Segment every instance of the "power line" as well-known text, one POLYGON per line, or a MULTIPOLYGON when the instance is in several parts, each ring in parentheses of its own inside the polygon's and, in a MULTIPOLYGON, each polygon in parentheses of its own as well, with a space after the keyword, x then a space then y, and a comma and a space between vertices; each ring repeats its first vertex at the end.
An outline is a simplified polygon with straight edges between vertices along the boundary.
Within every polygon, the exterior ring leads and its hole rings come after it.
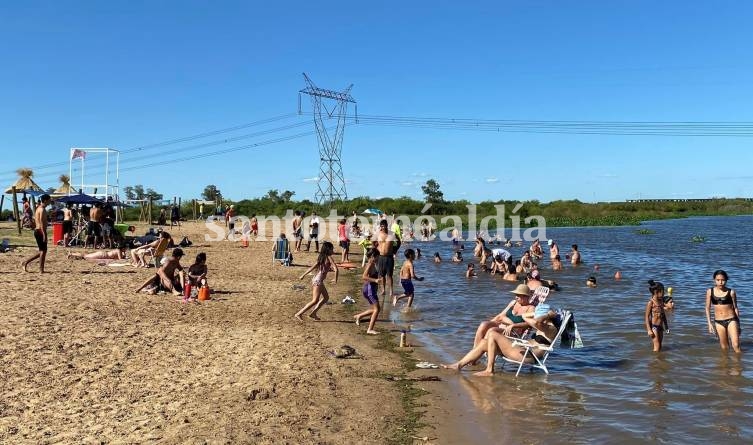
MULTIPOLYGON (((252 133, 246 134, 224 139, 179 148, 166 151, 161 151, 159 154, 160 157, 172 154, 180 153, 238 141, 239 140, 251 138, 288 130, 304 126, 311 125, 307 122, 301 122, 252 133)), ((156 154, 146 154, 142 156, 127 158, 119 162, 121 166, 135 162, 141 161, 146 159, 155 160, 156 154)), ((86 165, 86 172, 93 174, 104 173, 104 162, 91 163, 86 165)), ((80 168, 74 168, 74 172, 79 172, 80 168)), ((44 178, 48 176, 43 175, 39 178, 44 178)), ((120 171, 127 170, 121 167, 120 171)), ((112 172, 115 168, 110 166, 112 172)))
MULTIPOLYGON (((165 141, 149 144, 134 147, 123 150, 119 150, 121 155, 137 151, 141 151, 193 140, 239 130, 242 129, 265 124, 297 116, 297 113, 289 113, 260 120, 221 129, 210 131, 189 136, 171 139, 165 141)), ((60 162, 46 164, 33 167, 28 167, 34 170, 39 170, 68 165, 68 161, 60 162)), ((15 170, 3 172, 7 174, 16 174, 15 170)))

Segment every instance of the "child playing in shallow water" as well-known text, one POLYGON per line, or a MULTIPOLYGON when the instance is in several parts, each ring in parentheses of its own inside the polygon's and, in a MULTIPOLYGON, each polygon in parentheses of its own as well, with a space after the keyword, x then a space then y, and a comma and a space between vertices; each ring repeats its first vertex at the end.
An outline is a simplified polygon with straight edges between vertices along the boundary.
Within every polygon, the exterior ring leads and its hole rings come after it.
POLYGON ((662 283, 648 280, 649 290, 651 294, 651 298, 646 306, 645 315, 645 324, 648 336, 652 339, 653 348, 653 352, 660 352, 662 345, 663 337, 665 333, 669 333, 669 327, 664 308, 663 298, 664 294, 664 287, 662 283))
POLYGON ((378 249, 369 249, 366 254, 368 259, 363 271, 362 278, 363 282, 362 293, 364 297, 370 305, 369 309, 354 316, 356 325, 360 325, 360 322, 363 317, 370 316, 369 325, 366 333, 372 335, 379 334, 374 329, 375 323, 378 317, 380 311, 380 307, 378 297, 378 273, 376 269, 376 259, 379 255, 378 249))
POLYGON ((414 288, 412 280, 414 278, 419 281, 423 281, 424 277, 419 277, 415 275, 415 271, 413 266, 413 262, 415 259, 415 254, 413 249, 407 249, 404 253, 406 260, 400 271, 400 281, 404 291, 403 295, 393 297, 392 305, 395 306, 400 299, 407 298, 408 300, 408 307, 412 306, 414 295, 414 288))

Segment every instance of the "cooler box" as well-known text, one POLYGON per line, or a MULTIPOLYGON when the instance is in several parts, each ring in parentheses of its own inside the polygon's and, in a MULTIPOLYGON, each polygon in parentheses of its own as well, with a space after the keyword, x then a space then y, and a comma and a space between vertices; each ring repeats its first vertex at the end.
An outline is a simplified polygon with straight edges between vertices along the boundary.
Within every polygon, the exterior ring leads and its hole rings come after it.
POLYGON ((53 222, 52 225, 53 245, 58 245, 58 243, 63 241, 64 237, 63 230, 63 226, 62 222, 53 222))

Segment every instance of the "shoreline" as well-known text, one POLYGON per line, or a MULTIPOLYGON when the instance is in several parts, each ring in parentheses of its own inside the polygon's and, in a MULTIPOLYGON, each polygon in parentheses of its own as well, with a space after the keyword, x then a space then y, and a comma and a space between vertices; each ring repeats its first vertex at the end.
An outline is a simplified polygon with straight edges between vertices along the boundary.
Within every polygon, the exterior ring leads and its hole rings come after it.
MULTIPOLYGON (((364 302, 354 286, 359 283, 360 269, 342 272, 337 286, 328 285, 333 305, 321 308, 322 322, 296 322, 292 315, 311 298, 310 278, 296 279, 315 259, 314 252, 294 254, 294 267, 270 266, 272 242, 254 242, 242 249, 239 242, 203 242, 200 236, 205 227, 191 222, 170 232, 176 238, 188 235, 195 245, 185 248, 184 268, 199 251, 207 252, 212 301, 183 305, 170 295, 135 294, 132 290, 155 270, 101 266, 82 260, 66 260, 66 248, 50 245, 45 275, 38 274, 35 262, 25 274, 17 264, 36 251, 30 231, 23 231, 24 246, 0 255, 1 279, 13 301, 0 316, 0 363, 10 377, 0 384, 4 407, 0 415, 0 441, 28 443, 51 440, 80 442, 104 440, 186 442, 202 440, 265 443, 291 442, 348 443, 411 443, 399 433, 405 415, 400 384, 383 378, 388 375, 416 375, 417 369, 407 369, 399 352, 389 353, 379 343, 399 340, 399 331, 390 326, 386 310, 377 324, 380 336, 367 336, 363 325, 356 331, 349 315, 355 309, 362 310, 364 302), (364 356, 363 360, 336 360, 330 352, 347 343, 364 356), (345 294, 353 295, 356 305, 339 304, 345 294), (302 291, 293 288, 294 283, 306 286, 302 291), (374 393, 379 395, 378 405, 374 406, 374 393)), ((441 385, 418 384, 434 393, 441 385)), ((421 352, 412 351, 410 360, 422 358, 421 352)), ((436 436, 428 425, 423 435, 436 436)), ((138 234, 147 226, 139 224, 138 234)))

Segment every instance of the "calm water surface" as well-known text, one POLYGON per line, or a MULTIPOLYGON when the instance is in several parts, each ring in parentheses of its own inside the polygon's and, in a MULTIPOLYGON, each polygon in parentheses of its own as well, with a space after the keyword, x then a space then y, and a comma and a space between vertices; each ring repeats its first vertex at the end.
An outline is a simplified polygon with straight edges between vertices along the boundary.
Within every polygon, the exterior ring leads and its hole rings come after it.
MULTIPOLYGON (((522 372, 516 379, 510 366, 490 379, 473 377, 468 369, 459 374, 444 370, 436 371, 458 388, 458 405, 462 434, 467 441, 494 437, 497 443, 541 443, 634 443, 652 440, 659 443, 741 443, 753 441, 753 343, 748 335, 753 315, 749 303, 753 288, 753 232, 753 216, 696 218, 645 223, 641 228, 654 230, 653 235, 638 235, 635 227, 603 228, 551 228, 545 234, 559 243, 565 271, 551 272, 548 257, 540 263, 544 278, 556 280, 562 289, 549 295, 549 304, 573 311, 586 347, 578 350, 556 350, 548 359, 550 374, 522 372), (704 309, 705 290, 713 285, 712 272, 720 267, 730 274, 729 286, 736 289, 741 312, 743 355, 723 354, 716 339, 707 333, 704 309), (665 337, 663 352, 654 354, 644 328, 643 315, 649 296, 646 281, 651 278, 674 288, 675 310, 669 313, 671 333, 665 337), (564 261, 571 244, 579 244, 585 264, 575 269, 564 261), (595 289, 586 288, 584 282, 589 275, 595 275, 600 285, 595 289), (698 234, 707 240, 697 244, 690 240, 698 234), (618 269, 624 276, 620 282, 612 278, 618 269)), ((456 361, 470 348, 477 323, 499 313, 511 299, 514 285, 486 275, 473 279, 464 279, 465 265, 472 258, 473 242, 465 241, 465 264, 451 264, 452 244, 438 241, 410 244, 421 249, 425 256, 416 263, 417 274, 427 279, 416 283, 416 310, 412 313, 391 312, 395 323, 410 325, 413 334, 444 362, 456 361), (432 263, 433 252, 440 252, 445 261, 441 265, 432 263)), ((511 248, 514 258, 520 258, 523 248, 511 248)))

